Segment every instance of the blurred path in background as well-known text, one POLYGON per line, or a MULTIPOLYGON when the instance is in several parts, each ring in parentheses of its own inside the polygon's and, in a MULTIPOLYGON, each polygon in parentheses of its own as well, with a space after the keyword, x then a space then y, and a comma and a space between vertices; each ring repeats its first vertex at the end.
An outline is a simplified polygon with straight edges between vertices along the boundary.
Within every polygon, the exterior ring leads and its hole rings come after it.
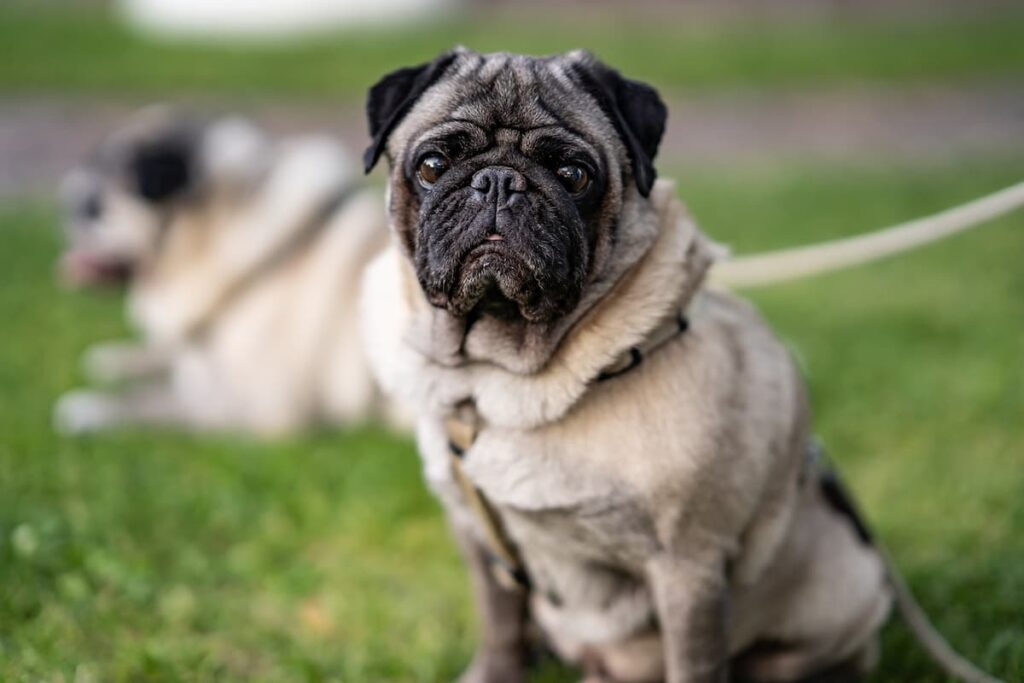
MULTIPOLYGON (((670 119, 660 159, 663 168, 684 169, 696 167, 801 162, 877 163, 938 162, 978 155, 1006 156, 1024 153, 1024 82, 993 82, 966 85, 856 86, 808 90, 732 89, 701 93, 669 101, 670 119)), ((147 101, 26 96, 0 101, 0 197, 53 192, 54 182, 130 112, 147 101)), ((367 142, 362 108, 353 103, 202 103, 194 106, 197 112, 238 111, 249 114, 276 133, 294 133, 316 130, 339 134, 357 154, 367 142)))

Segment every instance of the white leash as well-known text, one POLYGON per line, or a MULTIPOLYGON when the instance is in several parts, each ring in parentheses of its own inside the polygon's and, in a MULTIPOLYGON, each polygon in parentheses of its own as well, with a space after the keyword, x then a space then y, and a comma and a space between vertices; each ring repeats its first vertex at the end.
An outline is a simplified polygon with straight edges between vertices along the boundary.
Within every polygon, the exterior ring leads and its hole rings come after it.
POLYGON ((810 245, 750 255, 723 261, 715 265, 710 275, 711 283, 729 288, 757 287, 834 271, 853 266, 867 263, 913 249, 975 227, 1024 206, 1024 181, 968 203, 930 216, 892 226, 866 234, 810 245))

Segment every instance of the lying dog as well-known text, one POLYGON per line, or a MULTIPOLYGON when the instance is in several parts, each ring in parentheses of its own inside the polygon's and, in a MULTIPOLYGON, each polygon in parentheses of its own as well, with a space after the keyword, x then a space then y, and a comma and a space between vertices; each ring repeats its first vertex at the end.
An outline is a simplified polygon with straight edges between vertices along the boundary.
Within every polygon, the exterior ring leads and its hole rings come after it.
POLYGON ((161 107, 141 111, 98 149, 93 159, 69 175, 64 186, 70 246, 61 263, 65 278, 74 284, 128 283, 128 314, 141 333, 142 341, 105 344, 88 350, 85 367, 94 380, 123 386, 113 391, 74 391, 61 398, 55 410, 56 425, 65 432, 82 432, 126 424, 157 424, 278 434, 320 420, 335 423, 363 419, 380 406, 357 331, 357 292, 364 265, 386 245, 387 237, 377 192, 361 189, 348 154, 331 138, 309 137, 274 143, 252 124, 234 117, 198 123, 161 107))
POLYGON ((418 408, 417 436, 427 479, 443 503, 472 575, 483 640, 463 682, 521 681, 529 635, 537 626, 548 645, 594 680, 642 682, 847 680, 865 674, 877 659, 877 633, 894 597, 886 565, 833 477, 815 455, 803 382, 784 348, 748 303, 701 285, 718 252, 675 198, 672 184, 655 179, 654 161, 667 114, 656 90, 621 76, 582 51, 543 59, 458 49, 422 66, 399 70, 383 78, 369 93, 367 108, 372 142, 364 157, 367 171, 384 155, 390 164, 389 216, 396 241, 367 271, 363 328, 374 367, 384 388, 418 408))

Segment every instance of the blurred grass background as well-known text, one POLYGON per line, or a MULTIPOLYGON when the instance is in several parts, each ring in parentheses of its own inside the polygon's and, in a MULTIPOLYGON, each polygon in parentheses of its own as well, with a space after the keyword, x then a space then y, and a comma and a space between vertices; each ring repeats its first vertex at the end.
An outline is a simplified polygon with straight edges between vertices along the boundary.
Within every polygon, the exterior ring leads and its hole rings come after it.
POLYGON ((271 92, 292 97, 362 98, 367 86, 396 65, 419 63, 458 43, 483 51, 506 50, 542 55, 584 45, 631 77, 649 80, 671 95, 692 88, 756 84, 772 86, 873 81, 897 83, 1019 75, 1024 69, 1024 8, 1009 12, 923 16, 912 21, 867 17, 839 22, 766 22, 756 19, 722 22, 653 21, 648 16, 605 16, 600 13, 557 13, 540 21, 538 15, 512 15, 493 22, 476 18, 452 18, 389 29, 373 28, 339 34, 329 34, 269 47, 234 40, 217 44, 180 40, 152 40, 128 30, 107 14, 64 6, 38 8, 18 3, 0 6, 0 87, 21 91, 62 89, 79 93, 139 93, 164 97, 170 92, 212 91, 240 95, 271 92))
MULTIPOLYGON (((466 582, 438 509, 422 485, 411 443, 374 428, 328 431, 268 444, 237 438, 129 431, 80 439, 59 438, 50 430, 49 413, 56 395, 80 382, 77 357, 90 343, 127 334, 119 295, 61 291, 52 266, 60 248, 55 203, 37 196, 8 198, 0 212, 0 681, 446 681, 459 673, 472 652, 473 632, 466 582)), ((1024 680, 1024 273, 1024 216, 1018 214, 973 233, 884 264, 755 293, 753 298, 800 358, 811 386, 818 430, 936 623, 961 650, 1007 681, 1024 680)), ((223 97, 355 99, 383 71, 422 59, 452 43, 543 52, 585 44, 632 76, 644 77, 670 93, 702 88, 976 81, 1019 78, 1024 60, 1024 26, 1015 14, 959 21, 739 24, 708 28, 587 24, 492 23, 476 18, 370 35, 324 36, 294 47, 214 46, 152 41, 131 34, 100 12, 50 6, 0 5, 0 92, 6 99, 30 95, 88 98, 165 96, 169 91, 223 97)), ((703 170, 669 157, 660 162, 707 231, 743 252, 848 234, 936 211, 1024 178, 1024 158, 1009 153, 909 163, 864 159, 854 163, 795 162, 703 170)), ((942 681, 896 621, 885 630, 883 661, 873 681, 942 681)), ((574 681, 572 673, 548 664, 542 680, 574 681)))

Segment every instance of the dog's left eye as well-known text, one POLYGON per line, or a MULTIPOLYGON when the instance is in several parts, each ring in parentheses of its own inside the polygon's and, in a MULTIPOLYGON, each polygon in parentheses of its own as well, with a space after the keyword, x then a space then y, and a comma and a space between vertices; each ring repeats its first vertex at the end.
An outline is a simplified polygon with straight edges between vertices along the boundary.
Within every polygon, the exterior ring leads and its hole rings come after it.
POLYGON ((570 194, 579 195, 583 193, 590 185, 590 179, 589 175, 585 169, 576 165, 566 165, 557 169, 556 174, 563 185, 570 194))
POLYGON ((448 169, 449 165, 447 159, 440 155, 430 155, 421 160, 417 172, 417 176, 420 183, 426 190, 432 187, 448 169))

